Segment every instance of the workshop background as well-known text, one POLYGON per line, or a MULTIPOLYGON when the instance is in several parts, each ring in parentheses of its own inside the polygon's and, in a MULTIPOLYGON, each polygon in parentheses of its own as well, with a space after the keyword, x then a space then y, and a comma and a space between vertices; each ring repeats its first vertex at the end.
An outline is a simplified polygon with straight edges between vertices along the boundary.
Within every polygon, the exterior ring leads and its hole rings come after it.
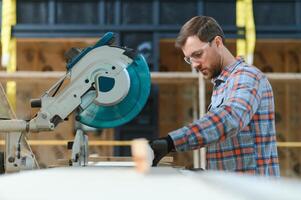
MULTIPOLYGON (((184 62, 182 53, 174 48, 174 41, 182 24, 190 18, 196 15, 206 15, 214 17, 223 27, 227 40, 226 44, 234 55, 237 55, 237 40, 248 40, 247 29, 248 23, 240 25, 236 16, 249 12, 254 16, 256 38, 253 63, 264 72, 270 75, 275 97, 276 115, 276 127, 281 170, 281 175, 289 177, 301 177, 301 93, 300 89, 301 55, 301 1, 295 0, 253 0, 253 10, 237 10, 237 3, 242 1, 216 0, 179 0, 175 1, 161 0, 59 0, 8 0, 15 9, 3 9, 3 2, 7 0, 2 0, 1 5, 2 56, 5 49, 3 45, 7 36, 11 44, 10 59, 15 59, 15 63, 6 65, 7 60, 2 58, 1 83, 7 90, 11 105, 18 118, 29 119, 34 116, 37 110, 30 108, 30 99, 40 97, 58 78, 49 76, 55 72, 63 72, 67 69, 64 54, 72 47, 83 48, 92 44, 107 31, 112 31, 116 33, 116 44, 133 48, 145 56, 152 72, 164 73, 169 72, 190 72, 191 68, 184 62), (26 75, 12 81, 5 78, 5 73, 16 73, 26 71, 26 75), (48 74, 49 78, 33 78, 33 73, 38 71, 48 74), (11 26, 11 36, 5 35, 3 31, 9 22, 11 26)), ((190 122, 197 117, 199 108, 198 82, 190 79, 178 81, 175 75, 174 81, 162 79, 152 84, 152 90, 147 104, 140 115, 129 123, 118 128, 98 130, 83 126, 75 121, 74 113, 65 123, 61 123, 53 132, 30 134, 29 140, 46 141, 47 143, 33 145, 32 148, 41 166, 46 167, 56 166, 66 162, 71 157, 66 145, 57 141, 73 140, 76 128, 83 128, 89 134, 89 142, 98 141, 104 141, 90 146, 90 156, 100 157, 105 160, 109 160, 113 157, 127 158, 130 154, 130 148, 126 146, 117 146, 105 141, 124 141, 142 137, 150 139, 165 135, 170 131, 190 122)), ((174 164, 181 166, 192 166, 192 152, 174 155, 174 164)), ((211 83, 206 81, 206 105, 209 105, 211 83)), ((5 150, 3 141, 0 147, 0 151, 5 150)))

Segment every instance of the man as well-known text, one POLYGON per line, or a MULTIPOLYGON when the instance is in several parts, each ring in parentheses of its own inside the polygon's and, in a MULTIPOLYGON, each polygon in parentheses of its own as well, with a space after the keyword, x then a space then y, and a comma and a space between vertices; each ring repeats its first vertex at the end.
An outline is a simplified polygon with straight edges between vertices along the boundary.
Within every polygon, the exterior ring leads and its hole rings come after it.
POLYGON ((154 167, 158 163, 161 158, 171 151, 187 151, 197 149, 202 147, 206 147, 207 169, 240 172, 258 175, 271 176, 280 176, 277 150, 274 111, 274 100, 271 86, 265 75, 258 69, 252 66, 247 65, 242 59, 236 59, 224 45, 224 35, 223 31, 219 25, 213 18, 205 16, 197 16, 185 23, 180 32, 176 40, 176 47, 181 49, 185 55, 184 60, 200 73, 202 73, 205 79, 211 79, 214 86, 210 105, 206 114, 201 118, 184 127, 169 133, 167 137, 157 139, 150 143, 155 155, 153 162, 154 167))

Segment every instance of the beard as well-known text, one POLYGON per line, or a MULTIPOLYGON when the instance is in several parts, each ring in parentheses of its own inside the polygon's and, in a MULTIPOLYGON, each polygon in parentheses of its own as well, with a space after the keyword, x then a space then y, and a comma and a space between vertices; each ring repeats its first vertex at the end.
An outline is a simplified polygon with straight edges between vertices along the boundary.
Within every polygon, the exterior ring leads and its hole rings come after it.
POLYGON ((219 66, 215 66, 212 71, 211 79, 214 78, 218 77, 220 75, 221 71, 221 67, 219 66))
POLYGON ((222 58, 220 54, 218 57, 219 58, 214 59, 213 61, 214 61, 211 65, 211 77, 210 77, 211 79, 215 78, 219 76, 222 70, 222 58))
POLYGON ((205 79, 208 80, 218 77, 220 75, 222 67, 221 66, 219 62, 214 62, 216 63, 212 63, 209 67, 206 67, 206 70, 203 71, 197 70, 202 73, 205 79))

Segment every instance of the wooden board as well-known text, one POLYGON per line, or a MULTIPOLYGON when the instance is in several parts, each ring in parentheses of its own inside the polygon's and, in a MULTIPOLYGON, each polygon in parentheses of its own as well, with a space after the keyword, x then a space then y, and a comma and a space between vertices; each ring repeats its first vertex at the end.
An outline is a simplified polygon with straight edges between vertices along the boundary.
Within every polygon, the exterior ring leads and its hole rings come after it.
POLYGON ((34 71, 65 71, 66 61, 64 55, 69 49, 73 47, 80 48, 84 48, 91 45, 95 43, 96 39, 81 38, 77 39, 76 38, 72 39, 17 39, 17 70, 34 71))

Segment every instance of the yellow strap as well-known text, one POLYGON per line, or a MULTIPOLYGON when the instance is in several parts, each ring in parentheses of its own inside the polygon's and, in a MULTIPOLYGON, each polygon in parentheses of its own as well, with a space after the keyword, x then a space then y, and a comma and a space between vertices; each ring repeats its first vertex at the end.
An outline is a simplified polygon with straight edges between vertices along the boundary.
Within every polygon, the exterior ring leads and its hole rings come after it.
POLYGON ((246 55, 246 59, 247 63, 252 64, 253 62, 254 53, 256 40, 256 33, 254 19, 253 9, 253 5, 252 0, 246 0, 246 39, 247 44, 246 55))
POLYGON ((247 63, 252 64, 253 62, 253 56, 255 47, 256 37, 255 25, 254 20, 252 0, 237 0, 236 3, 236 25, 239 30, 238 32, 238 36, 243 38, 241 38, 237 39, 237 55, 245 58, 247 63))
POLYGON ((243 0, 237 0, 236 3, 236 25, 238 29, 238 35, 239 39, 237 39, 237 55, 240 56, 245 57, 246 53, 246 48, 245 31, 245 12, 246 14, 245 7, 245 1, 243 0), (242 37, 244 38, 241 38, 242 37))
MULTIPOLYGON (((12 73, 16 71, 17 62, 16 57, 17 46, 16 45, 16 39, 12 37, 12 28, 16 23, 16 0, 3 0, 2 3, 2 30, 1 34, 2 54, 2 66, 7 68, 6 69, 7 73, 12 73)), ((8 100, 13 110, 17 109, 16 108, 16 83, 13 81, 9 81, 6 85, 6 89, 8 100)))

